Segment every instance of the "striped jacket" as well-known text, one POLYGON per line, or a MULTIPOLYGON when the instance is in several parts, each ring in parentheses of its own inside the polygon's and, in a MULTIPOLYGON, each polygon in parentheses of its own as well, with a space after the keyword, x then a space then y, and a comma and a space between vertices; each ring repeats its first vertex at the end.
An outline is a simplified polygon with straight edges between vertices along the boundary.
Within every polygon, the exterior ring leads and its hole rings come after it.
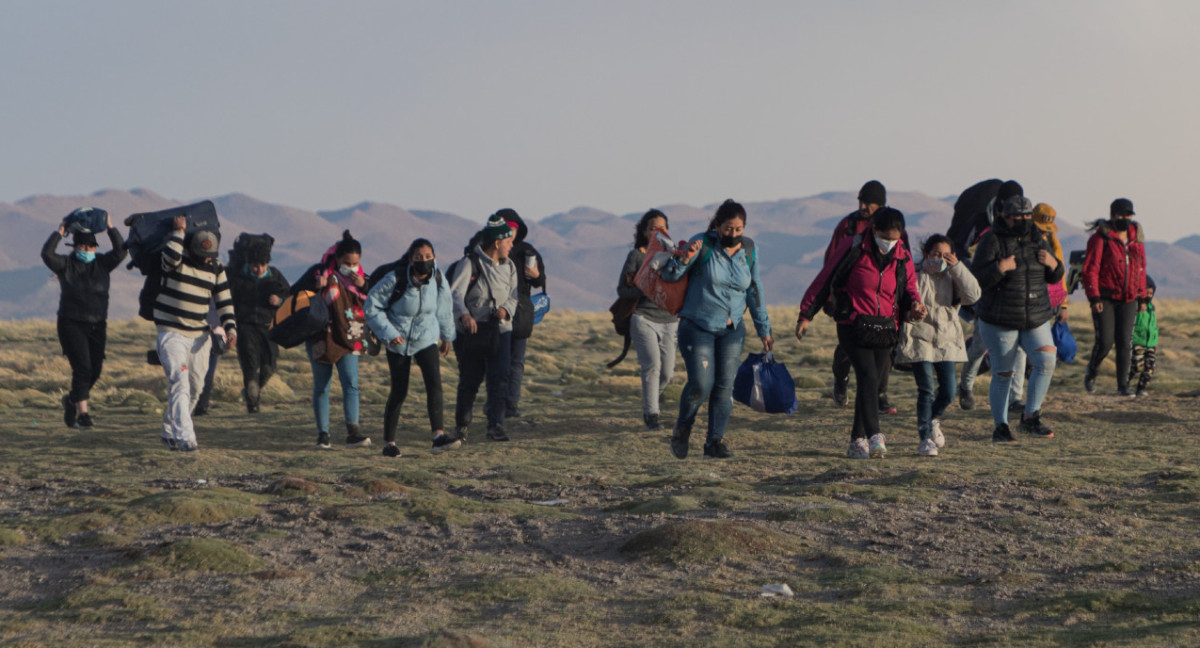
POLYGON ((182 233, 174 231, 168 241, 168 245, 162 254, 163 283, 156 300, 153 315, 155 324, 160 328, 178 330, 192 337, 198 337, 208 330, 207 317, 210 306, 210 298, 214 301, 223 327, 229 332, 236 327, 232 297, 224 268, 218 264, 214 273, 213 266, 203 265, 184 255, 182 233))

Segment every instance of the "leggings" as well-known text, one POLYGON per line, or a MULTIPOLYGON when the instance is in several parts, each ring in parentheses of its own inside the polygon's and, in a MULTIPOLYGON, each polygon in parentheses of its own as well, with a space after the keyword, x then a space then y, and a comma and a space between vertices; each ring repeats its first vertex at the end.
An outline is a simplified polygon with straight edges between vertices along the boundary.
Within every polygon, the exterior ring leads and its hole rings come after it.
POLYGON ((408 393, 410 370, 414 357, 421 371, 426 391, 427 411, 432 431, 436 432, 443 429, 443 393, 440 372, 438 346, 434 343, 411 356, 390 352, 386 352, 391 378, 391 386, 385 410, 384 425, 384 437, 386 442, 394 442, 399 419, 399 414, 408 393))
POLYGON ((848 356, 855 372, 857 384, 853 427, 851 434, 851 441, 861 438, 867 438, 879 433, 879 387, 882 376, 890 365, 893 348, 872 349, 859 347, 852 326, 848 324, 837 324, 837 332, 840 346, 848 356))
POLYGON ((1130 373, 1132 346, 1132 336, 1137 314, 1137 301, 1117 302, 1103 299, 1103 312, 1092 314, 1095 333, 1095 341, 1087 369, 1088 375, 1095 376, 1098 372, 1099 366, 1115 343, 1116 349, 1116 374, 1118 390, 1127 390, 1130 373))

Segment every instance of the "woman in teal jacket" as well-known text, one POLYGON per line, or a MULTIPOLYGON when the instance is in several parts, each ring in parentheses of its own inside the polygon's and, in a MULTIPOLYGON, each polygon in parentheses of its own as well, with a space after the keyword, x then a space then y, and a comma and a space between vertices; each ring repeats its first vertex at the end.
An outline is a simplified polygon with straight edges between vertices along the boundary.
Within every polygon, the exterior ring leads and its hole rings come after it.
POLYGON ((691 431, 701 405, 707 400, 709 405, 709 420, 704 452, 706 458, 727 458, 733 455, 722 440, 732 409, 732 390, 745 339, 743 314, 748 309, 765 351, 771 351, 773 344, 754 242, 743 234, 747 215, 741 204, 726 199, 718 208, 705 233, 693 237, 685 250, 671 259, 660 272, 665 281, 677 281, 688 275, 689 281, 678 328, 679 349, 685 361, 688 378, 681 397, 680 412, 671 441, 671 451, 676 458, 686 459, 691 431))
POLYGON ((439 358, 448 354, 456 334, 453 320, 452 299, 448 283, 437 268, 432 244, 427 239, 416 239, 393 271, 371 288, 364 308, 367 325, 386 346, 391 379, 391 386, 384 417, 385 456, 396 457, 401 455, 395 443, 399 414, 407 395, 410 369, 414 358, 420 368, 426 389, 428 414, 433 434, 432 454, 459 447, 460 441, 444 434, 443 397, 439 358))

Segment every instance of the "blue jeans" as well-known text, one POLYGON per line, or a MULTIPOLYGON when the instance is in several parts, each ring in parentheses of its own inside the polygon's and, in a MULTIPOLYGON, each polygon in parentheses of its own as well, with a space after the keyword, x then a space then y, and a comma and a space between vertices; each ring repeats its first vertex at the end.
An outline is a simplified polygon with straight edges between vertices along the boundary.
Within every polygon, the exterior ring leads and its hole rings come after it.
POLYGON ((732 392, 734 379, 740 363, 745 337, 745 327, 742 321, 735 321, 733 327, 714 332, 704 330, 690 320, 681 318, 678 328, 679 349, 684 359, 687 372, 687 381, 682 391, 677 429, 691 429, 702 404, 707 400, 709 407, 708 429, 705 446, 711 446, 722 439, 732 411, 732 392))
MULTIPOLYGON (((313 388, 312 403, 319 433, 330 433, 330 390, 334 365, 319 363, 312 360, 312 344, 306 344, 313 376, 313 388)), ((343 408, 344 416, 346 424, 359 424, 359 407, 358 356, 353 354, 346 354, 336 364, 339 379, 343 393, 343 408)))
POLYGON ((918 388, 917 417, 919 437, 922 441, 931 437, 931 420, 941 417, 955 396, 955 363, 950 361, 942 362, 914 362, 911 369, 918 388), (935 395, 935 374, 936 376, 936 398, 935 395))
POLYGON ((1056 349, 1051 335, 1052 319, 1035 328, 1028 330, 1006 329, 994 326, 982 321, 978 321, 978 331, 982 336, 990 354, 992 379, 989 391, 989 403, 996 426, 1008 423, 1007 415, 1012 374, 1015 370, 1018 347, 1022 348, 1034 367, 1028 382, 1024 414, 1031 415, 1038 412, 1049 387, 1056 363, 1056 349), (1039 351, 1046 347, 1049 351, 1039 351))

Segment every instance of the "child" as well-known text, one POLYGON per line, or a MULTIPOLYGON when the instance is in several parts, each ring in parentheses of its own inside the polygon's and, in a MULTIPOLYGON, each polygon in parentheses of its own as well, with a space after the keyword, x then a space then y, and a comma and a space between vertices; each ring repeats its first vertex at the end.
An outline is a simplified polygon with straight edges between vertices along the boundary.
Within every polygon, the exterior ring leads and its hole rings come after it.
POLYGON ((1146 281, 1146 298, 1145 309, 1138 312, 1135 321, 1132 340, 1133 348, 1130 372, 1130 383, 1137 376, 1136 397, 1144 396, 1154 372, 1155 366, 1156 349, 1158 344, 1158 331, 1155 307, 1153 300, 1156 287, 1151 277, 1147 276, 1146 281))

